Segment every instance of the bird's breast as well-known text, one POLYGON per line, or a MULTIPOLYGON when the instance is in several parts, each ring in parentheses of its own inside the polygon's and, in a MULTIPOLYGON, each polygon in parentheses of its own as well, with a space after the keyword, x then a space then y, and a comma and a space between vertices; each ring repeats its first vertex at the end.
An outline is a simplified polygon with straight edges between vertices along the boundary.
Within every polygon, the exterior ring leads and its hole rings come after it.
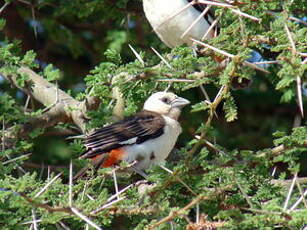
POLYGON ((163 116, 166 121, 166 124, 163 131, 164 131, 162 135, 156 138, 148 140, 144 142, 139 144, 131 145, 125 147, 125 152, 127 153, 123 159, 129 162, 132 162, 136 160, 139 162, 136 166, 140 169, 145 169, 150 167, 153 165, 163 163, 168 156, 171 151, 174 147, 178 137, 181 133, 181 129, 180 125, 177 121, 165 116, 163 116))

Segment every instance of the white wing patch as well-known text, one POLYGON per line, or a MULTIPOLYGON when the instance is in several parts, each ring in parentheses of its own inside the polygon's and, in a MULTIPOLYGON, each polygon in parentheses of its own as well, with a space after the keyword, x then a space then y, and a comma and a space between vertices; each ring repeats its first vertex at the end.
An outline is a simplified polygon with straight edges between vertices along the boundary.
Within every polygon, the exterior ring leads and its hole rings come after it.
POLYGON ((119 144, 126 145, 130 145, 136 143, 137 139, 137 137, 136 137, 129 139, 125 141, 119 143, 119 144))

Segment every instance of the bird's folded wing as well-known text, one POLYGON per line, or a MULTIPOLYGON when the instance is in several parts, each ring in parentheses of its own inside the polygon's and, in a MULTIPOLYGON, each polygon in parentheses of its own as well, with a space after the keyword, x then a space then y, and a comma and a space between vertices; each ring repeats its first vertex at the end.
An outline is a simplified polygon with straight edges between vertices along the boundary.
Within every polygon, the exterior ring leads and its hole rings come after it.
POLYGON ((106 126, 96 130, 85 137, 84 144, 87 149, 81 156, 81 158, 91 158, 96 156, 96 155, 108 152, 126 145, 138 144, 142 143, 146 140, 156 138, 162 135, 164 131, 165 121, 161 115, 157 113, 146 111, 141 111, 135 115, 127 118, 122 121, 106 126))

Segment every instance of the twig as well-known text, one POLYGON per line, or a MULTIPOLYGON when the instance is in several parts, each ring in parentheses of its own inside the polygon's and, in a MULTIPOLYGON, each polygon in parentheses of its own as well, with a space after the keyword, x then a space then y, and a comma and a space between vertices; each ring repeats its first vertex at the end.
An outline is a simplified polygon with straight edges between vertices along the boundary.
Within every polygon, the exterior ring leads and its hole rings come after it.
MULTIPOLYGON (((287 147, 283 144, 280 145, 275 147, 270 150, 270 151, 268 152, 272 154, 272 156, 277 156, 288 149, 290 147, 287 147)), ((262 152, 264 153, 257 154, 256 157, 258 158, 265 157, 268 153, 266 152, 262 152)), ((307 147, 307 138, 304 143, 303 142, 302 146, 307 147)))
POLYGON ((295 44, 290 31, 287 25, 285 23, 284 26, 288 37, 288 41, 289 40, 292 47, 293 52, 296 53, 296 49, 295 44))
POLYGON ((176 217, 185 213, 186 210, 188 210, 198 203, 204 200, 207 200, 211 198, 210 196, 199 195, 188 204, 184 207, 178 210, 179 211, 174 211, 169 214, 170 215, 166 217, 161 219, 161 220, 154 224, 148 227, 148 230, 154 229, 160 225, 162 224, 170 221, 176 217))
MULTIPOLYGON (((307 22, 304 21, 293 16, 291 16, 287 19, 290 20, 296 21, 302 24, 307 25, 307 22)), ((274 16, 279 17, 275 15, 277 15, 277 13, 273 11, 267 10, 265 13, 269 15, 274 16)))
MULTIPOLYGON (((291 180, 289 179, 287 180, 273 179, 271 181, 272 184, 280 186, 290 187, 293 181, 291 178, 291 180)), ((301 184, 307 184, 307 177, 299 177, 301 178, 297 178, 296 181, 301 184)))
MULTIPOLYGON (((205 127, 209 127, 214 116, 215 111, 218 106, 222 101, 223 100, 223 96, 228 92, 229 88, 228 84, 227 86, 222 86, 216 96, 214 100, 210 105, 210 112, 207 120, 205 124, 205 127)), ((188 152, 190 156, 194 154, 202 143, 201 141, 200 141, 196 143, 189 152, 188 152)), ((205 137, 207 133, 207 130, 203 130, 200 135, 199 138, 199 140, 204 140, 205 137)))
MULTIPOLYGON (((1 145, 2 149, 1 149, 3 153, 5 150, 5 137, 6 139, 5 134, 5 116, 3 116, 2 125, 2 143, 1 145)), ((26 172, 23 168, 16 163, 17 167, 17 168, 21 173, 25 174, 26 172)), ((12 157, 11 159, 10 155, 7 154, 5 155, 7 159, 12 160, 12 157)))
MULTIPOLYGON (((296 80, 297 86, 297 91, 298 103, 302 118, 303 116, 304 118, 304 111, 302 95, 302 86, 301 77, 297 76, 296 80)), ((287 36, 292 48, 292 54, 293 56, 297 54, 297 50, 295 44, 295 43, 292 36, 290 31, 286 23, 284 25, 287 36)))
POLYGON ((72 212, 70 208, 62 207, 55 208, 50 206, 50 205, 44 203, 42 204, 43 203, 38 203, 34 201, 34 200, 30 198, 26 195, 22 193, 19 193, 19 195, 25 199, 28 203, 35 207, 42 208, 48 211, 49 212, 62 212, 70 214, 72 214, 72 212))
POLYGON ((226 156, 227 155, 228 156, 230 155, 218 148, 213 144, 207 140, 204 140, 205 144, 212 148, 214 150, 218 153, 220 153, 226 156))
POLYGON ((174 174, 174 172, 162 165, 159 165, 160 168, 161 166, 161 168, 169 173, 174 176, 176 180, 177 180, 185 187, 194 195, 197 196, 197 192, 196 194, 187 184, 174 174))
POLYGON ((234 179, 239 189, 244 197, 248 204, 251 208, 254 208, 254 206, 250 198, 246 193, 239 182, 238 182, 236 178, 234 176, 234 179))
POLYGON ((186 222, 187 220, 188 224, 186 227, 186 229, 193 230, 212 230, 219 229, 223 228, 226 222, 218 221, 214 222, 207 219, 207 215, 203 214, 201 214, 199 222, 193 223, 186 217, 186 222))
POLYGON ((176 211, 171 212, 168 217, 163 218, 159 221, 158 222, 151 225, 147 228, 145 228, 149 230, 154 229, 161 225, 162 224, 170 221, 176 217, 180 215, 183 215, 186 211, 190 209, 195 205, 201 202, 202 201, 211 199, 216 196, 217 196, 223 192, 224 190, 228 188, 229 187, 225 187, 225 188, 220 189, 206 196, 206 195, 201 194, 199 195, 188 204, 184 207, 176 211))
POLYGON ((30 2, 23 0, 18 0, 18 1, 27 5, 31 5, 31 2, 30 2))
POLYGON ((30 154, 26 154, 15 158, 11 159, 8 160, 3 162, 2 164, 5 165, 19 160, 25 158, 29 157, 32 153, 28 153, 30 154))
MULTIPOLYGON (((84 101, 83 102, 78 101, 71 96, 54 85, 57 86, 47 81, 46 79, 39 75, 32 70, 26 67, 21 67, 17 70, 18 74, 9 73, 2 74, 4 76, 4 78, 8 79, 13 85, 28 95, 31 95, 32 98, 41 103, 46 107, 47 107, 55 103, 54 102, 58 100, 58 103, 47 112, 43 114, 40 117, 33 119, 33 121, 31 120, 31 125, 20 130, 26 133, 32 132, 31 131, 33 128, 46 128, 54 125, 60 122, 73 123, 78 126, 81 131, 85 132, 87 120, 85 115, 86 111, 89 106, 86 106, 88 102, 84 101), (22 87, 18 84, 18 74, 26 74, 28 77, 25 87, 22 87), (32 127, 29 129, 29 127, 32 127)), ((18 138, 19 133, 17 133, 17 137, 15 133, 15 137, 18 138)), ((14 133, 11 134, 13 137, 14 133)), ((91 107, 91 109, 95 109, 91 107)), ((26 135, 24 133, 21 134, 26 135)))
POLYGON ((300 23, 305 25, 306 26, 307 26, 307 22, 304 21, 298 18, 291 16, 290 15, 289 19, 300 23))
POLYGON ((241 208, 244 210, 250 211, 252 212, 264 214, 271 215, 280 215, 284 214, 282 212, 278 212, 263 210, 248 208, 241 208))
MULTIPOLYGON (((224 51, 212 46, 205 43, 192 38, 189 39, 203 46, 211 49, 215 51, 216 52, 233 59, 236 56, 234 55, 229 53, 225 51, 224 51)), ((271 73, 270 72, 252 63, 247 61, 245 61, 241 62, 245 65, 257 70, 267 73, 271 73)))

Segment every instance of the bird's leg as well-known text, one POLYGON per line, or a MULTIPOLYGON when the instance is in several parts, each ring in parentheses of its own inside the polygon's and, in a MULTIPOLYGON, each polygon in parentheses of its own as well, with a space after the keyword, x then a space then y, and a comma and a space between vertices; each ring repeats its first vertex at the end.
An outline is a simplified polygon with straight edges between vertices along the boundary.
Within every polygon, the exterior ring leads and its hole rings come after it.
POLYGON ((133 165, 131 167, 132 170, 136 172, 136 173, 140 175, 146 179, 147 179, 148 175, 144 172, 133 165))

